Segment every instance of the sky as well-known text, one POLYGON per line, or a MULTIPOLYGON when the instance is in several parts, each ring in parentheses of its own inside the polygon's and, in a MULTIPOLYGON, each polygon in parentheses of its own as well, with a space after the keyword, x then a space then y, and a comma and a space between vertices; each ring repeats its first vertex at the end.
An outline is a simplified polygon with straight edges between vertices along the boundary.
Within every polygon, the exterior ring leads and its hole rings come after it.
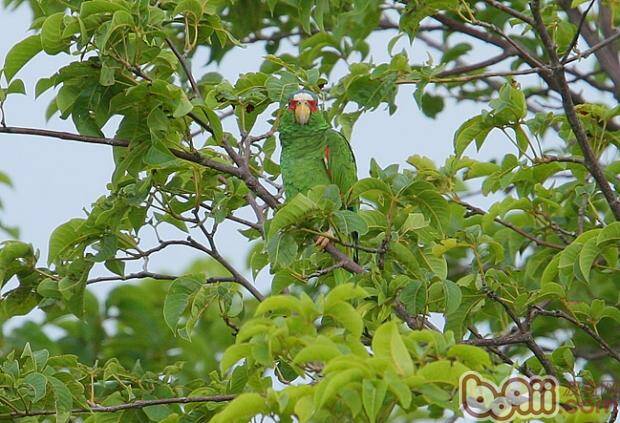
MULTIPOLYGON (((72 218, 84 216, 84 210, 99 197, 104 195, 113 170, 112 152, 108 147, 29 136, 0 134, 0 171, 7 173, 13 180, 14 187, 10 189, 0 186, 0 198, 6 207, 2 215, 5 223, 20 227, 22 241, 31 243, 40 250, 42 265, 46 260, 49 236, 54 228, 72 218)), ((371 157, 383 166, 393 163, 404 163, 410 155, 417 154, 429 157, 440 165, 453 151, 453 134, 461 123, 480 112, 484 106, 470 102, 456 103, 446 99, 446 110, 434 120, 424 116, 418 108, 413 98, 413 86, 401 87, 397 98, 398 110, 392 117, 384 108, 362 115, 354 129, 351 141, 357 160, 359 177, 367 176, 371 157)), ((56 116, 46 122, 45 111, 53 96, 52 90, 35 100, 34 87, 38 78, 47 77, 72 58, 65 55, 51 56, 40 54, 16 75, 25 81, 27 96, 10 96, 5 105, 7 125, 76 132, 72 122, 62 120, 56 116)), ((258 70, 265 52, 262 45, 256 44, 229 54, 220 65, 207 64, 204 48, 193 60, 192 67, 197 79, 205 72, 218 71, 233 83, 240 73, 258 70)), ((26 6, 13 11, 0 10, 0 27, 3 35, 0 39, 0 64, 12 45, 29 36, 30 12, 26 6)), ((198 256, 185 248, 169 249, 151 261, 149 270, 180 274, 198 256)), ((225 228, 219 234, 219 245, 223 254, 246 274, 245 262, 248 243, 234 228, 225 228)), ((437 63, 437 54, 418 41, 412 47, 404 37, 396 45, 394 51, 407 50, 413 63, 424 63, 434 55, 437 63)), ((374 62, 388 61, 389 57, 385 46, 397 32, 389 30, 374 35, 369 39, 374 62)), ((505 140, 492 134, 478 158, 496 157, 511 148, 505 140)), ((268 273, 263 270, 256 284, 263 292, 267 292, 270 281, 268 273)), ((93 290, 102 297, 115 283, 98 284, 93 290)), ((260 134, 268 129, 268 115, 264 115, 264 121, 257 124, 256 134, 260 134)), ((333 82, 347 70, 342 63, 336 70, 333 82)), ((475 203, 484 207, 490 205, 490 199, 477 198, 475 203)), ((90 277, 104 274, 101 269, 95 268, 90 277)), ((105 127, 106 136, 114 136, 113 128, 105 127)), ((229 118, 225 124, 229 127, 235 123, 229 118)))

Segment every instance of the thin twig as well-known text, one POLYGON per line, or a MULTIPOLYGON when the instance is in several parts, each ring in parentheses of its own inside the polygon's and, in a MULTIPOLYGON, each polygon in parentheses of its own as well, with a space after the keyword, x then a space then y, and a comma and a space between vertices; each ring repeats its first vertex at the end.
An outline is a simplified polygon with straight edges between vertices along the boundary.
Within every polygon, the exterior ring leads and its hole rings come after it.
POLYGON ((587 325, 577 320, 565 312, 560 310, 547 310, 541 307, 537 306, 535 308, 535 313, 541 315, 565 319, 577 327, 585 332, 597 342, 608 354, 620 363, 620 352, 615 350, 599 335, 587 325))
POLYGON ((174 44, 170 39, 166 37, 165 40, 167 44, 177 58, 183 69, 185 74, 186 75, 194 93, 197 98, 202 99, 202 95, 194 77, 189 64, 186 59, 178 50, 174 44))
MULTIPOLYGON (((511 223, 499 218, 495 218, 494 221, 514 231, 522 236, 539 245, 558 250, 563 250, 564 246, 541 239, 531 234, 516 226, 511 223)), ((464 207, 472 213, 479 215, 485 215, 487 212, 473 205, 463 201, 457 198, 453 198, 450 200, 464 207)))
POLYGON ((344 264, 343 262, 337 262, 337 263, 322 269, 320 269, 306 276, 306 279, 309 279, 319 277, 330 273, 337 269, 342 268, 344 264))
MULTIPOLYGON (((561 59, 561 63, 565 63, 572 50, 574 49, 579 39, 582 30, 587 18, 588 14, 592 8, 596 0, 591 0, 585 11, 582 15, 576 31, 572 40, 567 49, 563 55, 561 59)), ((531 25, 533 28, 535 25, 533 22, 531 25)))
POLYGON ((533 26, 533 22, 532 18, 504 4, 496 0, 484 0, 485 3, 498 9, 526 23, 533 26))
POLYGON ((89 280, 87 282, 88 285, 97 283, 101 282, 114 281, 124 281, 136 279, 146 279, 148 278, 156 280, 173 280, 177 278, 177 276, 148 272, 147 271, 143 271, 141 272, 133 273, 121 276, 120 275, 110 276, 97 277, 89 280))

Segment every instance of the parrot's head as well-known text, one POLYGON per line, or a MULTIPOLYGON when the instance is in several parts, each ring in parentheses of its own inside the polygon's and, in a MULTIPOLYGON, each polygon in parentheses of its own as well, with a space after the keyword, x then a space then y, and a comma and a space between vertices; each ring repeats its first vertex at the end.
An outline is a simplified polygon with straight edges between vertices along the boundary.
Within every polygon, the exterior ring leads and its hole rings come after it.
POLYGON ((305 90, 301 90, 294 93, 290 98, 288 104, 288 109, 293 113, 296 123, 300 125, 306 125, 310 120, 311 114, 318 111, 318 98, 311 92, 305 90))

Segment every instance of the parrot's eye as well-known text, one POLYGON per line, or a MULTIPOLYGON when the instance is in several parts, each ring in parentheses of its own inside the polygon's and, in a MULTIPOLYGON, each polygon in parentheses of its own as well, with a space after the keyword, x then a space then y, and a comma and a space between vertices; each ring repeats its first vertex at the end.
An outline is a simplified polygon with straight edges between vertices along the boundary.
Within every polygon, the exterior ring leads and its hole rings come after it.
POLYGON ((318 102, 315 100, 310 100, 312 101, 308 101, 309 106, 311 111, 314 112, 318 111, 318 102))
POLYGON ((295 110, 297 106, 297 100, 290 100, 289 103, 289 110, 295 110))

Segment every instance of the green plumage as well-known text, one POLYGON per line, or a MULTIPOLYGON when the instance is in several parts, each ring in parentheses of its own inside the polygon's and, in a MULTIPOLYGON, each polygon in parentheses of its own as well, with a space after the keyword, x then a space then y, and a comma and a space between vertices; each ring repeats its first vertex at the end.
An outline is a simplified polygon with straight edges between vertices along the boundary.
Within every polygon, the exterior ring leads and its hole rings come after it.
MULTIPOLYGON (((310 189, 316 186, 332 184, 337 186, 344 197, 357 179, 357 172, 355 158, 348 142, 342 134, 330 128, 321 112, 312 113, 310 120, 306 125, 301 125, 296 122, 292 111, 284 109, 279 128, 282 149, 280 163, 286 197, 288 201, 299 193, 305 194, 310 189)), ((343 198, 345 204, 349 205, 347 199, 343 198)))

